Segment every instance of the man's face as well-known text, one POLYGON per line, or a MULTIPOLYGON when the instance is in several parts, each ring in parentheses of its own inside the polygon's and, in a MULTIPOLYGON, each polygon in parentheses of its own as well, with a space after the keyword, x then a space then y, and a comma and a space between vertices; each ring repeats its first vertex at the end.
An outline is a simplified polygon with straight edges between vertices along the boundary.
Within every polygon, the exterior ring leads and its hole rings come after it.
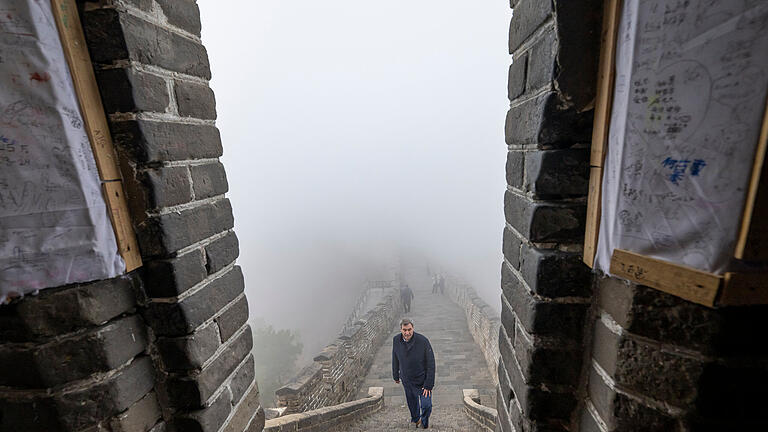
POLYGON ((411 338, 413 335, 414 330, 413 325, 409 324, 408 324, 401 326, 401 333, 404 340, 404 341, 408 342, 411 338))

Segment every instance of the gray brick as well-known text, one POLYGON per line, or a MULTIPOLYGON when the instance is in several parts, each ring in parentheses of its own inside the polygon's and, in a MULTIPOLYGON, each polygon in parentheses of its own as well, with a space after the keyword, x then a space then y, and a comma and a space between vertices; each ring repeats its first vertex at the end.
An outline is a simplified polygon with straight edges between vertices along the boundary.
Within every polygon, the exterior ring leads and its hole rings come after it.
POLYGON ((215 158, 222 155, 222 147, 219 132, 217 127, 206 125, 187 124, 142 120, 111 122, 110 127, 115 144, 123 149, 131 159, 141 165, 157 162, 173 161, 208 158, 215 158))
POLYGON ((504 206, 506 221, 520 233, 533 242, 557 242, 580 243, 583 239, 586 215, 586 206, 582 203, 560 203, 536 202, 512 192, 506 191, 505 196, 505 202, 504 206))
POLYGON ((183 117, 191 117, 201 119, 216 119, 215 98, 213 91, 206 85, 176 80, 174 83, 175 96, 178 109, 179 115, 183 117))
MULTIPOLYGON (((230 388, 232 395, 232 400, 233 406, 237 404, 250 386, 255 383, 255 373, 253 356, 249 354, 248 359, 237 371, 230 384, 230 388)), ((256 389, 258 392, 258 386, 256 385, 256 389)))
POLYGON ((520 283, 509 287, 508 299, 519 321, 524 327, 528 333, 561 337, 566 340, 581 340, 587 308, 586 304, 563 303, 541 300, 532 296, 520 283))
POLYGON ((519 269, 520 263, 520 255, 522 242, 508 227, 504 227, 502 243, 503 247, 503 253, 506 260, 515 268, 519 269))
POLYGON ((195 199, 201 199, 221 195, 228 191, 228 184, 224 167, 220 162, 208 164, 191 166, 190 171, 194 187, 195 199))
POLYGON ((259 393, 257 388, 253 387, 249 393, 245 395, 240 404, 236 407, 235 412, 230 421, 222 432, 237 432, 254 430, 261 431, 264 423, 264 413, 259 402, 259 393), (247 430, 250 424, 252 428, 247 430), (255 421, 256 425, 251 425, 255 421))
POLYGON ((508 112, 505 125, 505 140, 508 145, 535 145, 542 148, 566 148, 576 143, 583 143, 590 142, 593 118, 593 111, 582 113, 568 107, 556 92, 548 92, 512 107, 508 112))
POLYGON ((521 329, 517 326, 514 341, 514 351, 526 383, 534 387, 541 385, 554 384, 564 386, 574 391, 577 385, 581 370, 582 358, 581 348, 574 348, 574 344, 549 345, 540 343, 535 345, 524 335, 520 334, 521 329))
POLYGON ((526 92, 526 75, 528 59, 527 53, 524 53, 517 58, 513 59, 513 63, 509 66, 508 81, 508 98, 510 101, 514 100, 526 92))
POLYGON ((176 212, 151 217, 141 223, 137 231, 138 242, 144 256, 166 256, 192 244, 233 228, 234 223, 231 206, 228 199, 222 199, 215 202, 176 212))
POLYGON ((220 351, 214 359, 198 374, 188 377, 171 377, 166 382, 169 400, 174 407, 183 409, 203 407, 229 376, 235 371, 237 367, 249 353, 253 346, 252 333, 248 330, 238 336, 229 347, 220 351))
POLYGON ((214 320, 218 325, 221 342, 225 342, 247 322, 248 318, 248 305, 246 297, 244 295, 240 300, 233 305, 214 320))
POLYGON ((161 417, 160 407, 155 392, 150 392, 128 409, 114 418, 109 422, 110 432, 141 432, 150 431, 161 417))
POLYGON ((526 85, 532 92, 539 89, 551 87, 555 77, 557 61, 558 46, 554 30, 550 30, 545 33, 531 46, 528 58, 527 71, 526 77, 527 81, 526 85))
POLYGON ((96 77, 105 111, 107 114, 122 112, 165 112, 170 100, 166 80, 158 76, 138 71, 131 68, 115 68, 96 71, 96 77))
POLYGON ((145 261, 145 290, 150 297, 171 297, 178 296, 204 279, 208 274, 204 260, 202 249, 196 249, 186 254, 170 259, 145 261))
POLYGON ((527 244, 523 244, 521 252, 520 272, 530 288, 536 293, 542 296, 551 298, 564 297, 590 297, 592 292, 592 275, 590 270, 582 261, 580 253, 569 253, 556 250, 539 249, 527 244))
POLYGON ((229 232, 224 236, 212 242, 205 247, 206 269, 209 274, 217 272, 237 259, 239 255, 239 242, 235 232, 229 232))
POLYGON ((546 20, 552 13, 552 7, 554 2, 549 1, 531 0, 518 0, 514 7, 514 16, 511 21, 509 36, 509 52, 512 53, 517 47, 534 33, 546 20))
POLYGON ((507 184, 518 189, 523 189, 523 184, 524 166, 525 156, 523 152, 517 151, 509 151, 507 155, 506 168, 506 174, 507 184))
POLYGON ((145 206, 147 210, 178 205, 192 201, 192 190, 188 171, 186 167, 160 167, 145 170, 139 174, 139 180, 144 188, 145 206))
POLYGON ((163 336, 181 336, 190 333, 204 322, 214 316, 225 306, 243 292, 244 285, 241 267, 236 266, 230 271, 209 283, 199 291, 177 303, 150 303, 146 316, 156 334, 163 336))
POLYGON ((169 24, 178 27, 200 37, 201 27, 199 9, 195 0, 157 0, 169 24))
POLYGON ((231 395, 228 388, 224 390, 208 407, 177 416, 174 420, 170 430, 175 430, 187 432, 217 432, 224 424, 231 411, 231 395))
POLYGON ((542 198, 577 197, 586 196, 588 192, 589 174, 589 148, 527 152, 525 160, 526 189, 534 193, 535 197, 542 198))
POLYGON ((220 340, 217 331, 217 325, 212 322, 205 326, 186 336, 180 337, 161 337, 157 339, 156 344, 162 359, 165 368, 169 371, 180 371, 197 369, 201 368, 206 361, 213 356, 220 345, 220 340))

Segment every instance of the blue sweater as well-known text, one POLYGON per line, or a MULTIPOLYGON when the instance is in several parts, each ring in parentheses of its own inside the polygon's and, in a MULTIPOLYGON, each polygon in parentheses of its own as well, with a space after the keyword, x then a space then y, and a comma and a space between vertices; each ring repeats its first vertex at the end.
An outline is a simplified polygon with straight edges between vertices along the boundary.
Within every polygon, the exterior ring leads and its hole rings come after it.
POLYGON ((435 379, 435 362, 433 350, 428 339, 424 336, 415 332, 409 342, 404 341, 400 333, 393 338, 392 365, 393 378, 396 382, 402 378, 403 383, 415 386, 419 386, 428 390, 433 390, 435 379))

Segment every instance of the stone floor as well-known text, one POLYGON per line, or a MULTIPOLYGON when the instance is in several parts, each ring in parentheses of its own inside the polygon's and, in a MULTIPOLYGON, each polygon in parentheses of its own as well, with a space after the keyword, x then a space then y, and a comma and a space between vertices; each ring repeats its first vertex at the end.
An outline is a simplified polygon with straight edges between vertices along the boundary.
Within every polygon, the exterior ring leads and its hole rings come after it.
MULTIPOLYGON (((415 294, 410 314, 403 314, 414 321, 416 331, 429 339, 435 353, 436 363, 436 381, 433 393, 433 410, 431 429, 443 431, 474 431, 474 425, 463 412, 462 389, 474 388, 479 390, 482 404, 495 408, 495 390, 482 353, 471 337, 463 311, 447 297, 431 293, 431 280, 425 268, 405 269, 405 279, 415 294)), ((349 427, 348 431, 400 430, 398 425, 407 428, 409 415, 401 385, 393 382, 391 368, 391 337, 378 350, 372 366, 359 392, 359 398, 367 396, 368 387, 376 386, 384 388, 385 409, 349 427)), ((393 328, 392 336, 399 332, 399 328, 393 328)))

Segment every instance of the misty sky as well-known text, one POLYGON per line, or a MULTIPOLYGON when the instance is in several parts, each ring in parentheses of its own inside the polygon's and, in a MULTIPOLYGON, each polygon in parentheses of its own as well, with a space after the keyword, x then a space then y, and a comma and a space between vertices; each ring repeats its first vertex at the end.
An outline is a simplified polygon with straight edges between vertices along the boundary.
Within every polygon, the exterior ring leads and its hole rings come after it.
POLYGON ((403 246, 417 249, 450 272, 466 278, 496 310, 499 302, 505 153, 503 126, 506 109, 507 37, 510 14, 509 1, 437 0, 372 2, 357 0, 262 0, 237 3, 237 7, 215 0, 199 0, 202 20, 202 37, 210 59, 224 154, 241 253, 239 263, 244 269, 251 313, 279 326, 300 329, 310 356, 330 340, 353 302, 361 280, 383 268, 394 251, 403 246))

